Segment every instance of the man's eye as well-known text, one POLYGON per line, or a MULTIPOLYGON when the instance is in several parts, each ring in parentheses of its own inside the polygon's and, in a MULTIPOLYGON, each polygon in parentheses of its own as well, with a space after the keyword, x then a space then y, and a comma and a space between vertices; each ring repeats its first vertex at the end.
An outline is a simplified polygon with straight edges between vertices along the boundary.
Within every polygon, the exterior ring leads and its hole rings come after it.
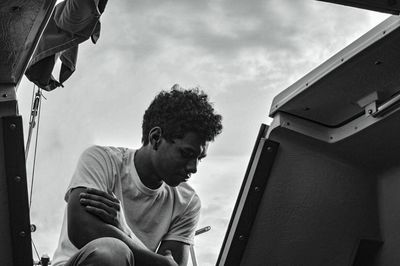
POLYGON ((190 152, 183 150, 181 150, 181 153, 182 157, 187 158, 192 158, 194 155, 190 152))

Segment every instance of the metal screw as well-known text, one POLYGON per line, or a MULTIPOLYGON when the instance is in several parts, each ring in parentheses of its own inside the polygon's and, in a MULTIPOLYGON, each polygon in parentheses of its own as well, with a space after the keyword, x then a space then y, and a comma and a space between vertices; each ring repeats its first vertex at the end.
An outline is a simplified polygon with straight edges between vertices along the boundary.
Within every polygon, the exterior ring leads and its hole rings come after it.
POLYGON ((267 151, 272 151, 272 147, 268 146, 267 149, 267 151))
POLYGON ((36 225, 32 224, 31 223, 30 228, 31 232, 35 232, 37 228, 36 225))
POLYGON ((16 125, 14 124, 12 124, 8 127, 12 130, 14 130, 16 127, 16 125))
POLYGON ((16 182, 21 182, 22 178, 20 176, 16 176, 15 179, 16 182))
POLYGON ((25 237, 26 235, 27 234, 23 231, 22 231, 18 234, 22 237, 25 237))
POLYGON ((368 114, 372 114, 373 112, 373 110, 369 109, 368 112, 368 114))
POLYGON ((6 98, 8 96, 5 92, 2 96, 4 98, 6 98))
POLYGON ((254 190, 257 192, 261 191, 260 190, 260 187, 256 186, 255 188, 254 186, 254 190))
POLYGON ((240 235, 239 238, 240 242, 241 241, 245 240, 245 236, 244 235, 240 235))

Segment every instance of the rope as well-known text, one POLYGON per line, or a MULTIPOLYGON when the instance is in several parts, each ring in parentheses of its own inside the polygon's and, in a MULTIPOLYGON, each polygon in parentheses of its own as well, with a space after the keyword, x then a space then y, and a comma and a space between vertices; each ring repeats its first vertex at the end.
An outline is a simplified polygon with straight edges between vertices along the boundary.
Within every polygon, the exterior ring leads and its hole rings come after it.
MULTIPOLYGON (((35 94, 35 88, 36 86, 37 85, 33 84, 32 92, 31 103, 31 110, 33 106, 35 94)), ((32 110, 30 112, 30 120, 32 115, 32 110)))
POLYGON ((36 247, 32 238, 32 242, 31 240, 32 244, 32 247, 33 245, 36 254, 38 258, 39 263, 41 260, 40 256, 36 247))
POLYGON ((35 93, 35 85, 34 83, 32 91, 31 106, 29 117, 29 130, 28 137, 25 150, 25 160, 27 160, 27 158, 29 151, 30 140, 31 138, 33 126, 32 125, 32 116, 33 112, 32 110, 34 105, 35 93))
MULTIPOLYGON (((35 176, 35 172, 37 152, 38 141, 41 109, 41 101, 43 96, 40 88, 38 87, 36 94, 35 91, 35 84, 33 87, 31 104, 31 108, 28 137, 26 145, 25 154, 25 159, 27 162, 33 131, 36 125, 36 116, 37 118, 37 123, 35 141, 34 154, 32 170, 31 182, 30 193, 29 204, 29 208, 31 211, 32 201, 33 189, 35 176)), ((38 263, 40 263, 41 259, 38 251, 32 237, 31 242, 35 252, 38 258, 38 263)))
POLYGON ((25 150, 25 160, 27 160, 29 152, 30 145, 34 127, 36 126, 36 124, 35 120, 38 113, 39 101, 40 103, 41 97, 41 92, 39 87, 37 91, 35 96, 35 86, 34 84, 33 90, 32 101, 31 105, 31 109, 29 127, 28 137, 25 150))
MULTIPOLYGON (((31 184, 30 193, 29 208, 31 208, 33 191, 33 187, 35 175, 36 160, 37 154, 38 139, 39 133, 40 120, 41 112, 41 97, 42 97, 40 88, 39 88, 37 93, 35 94, 38 96, 35 96, 35 103, 37 102, 37 104, 36 106, 34 103, 34 108, 37 107, 37 121, 36 136, 35 141, 34 154, 32 170, 31 184), (37 98, 39 100, 37 101, 36 101, 37 98)), ((32 113, 34 112, 33 110, 32 113)))

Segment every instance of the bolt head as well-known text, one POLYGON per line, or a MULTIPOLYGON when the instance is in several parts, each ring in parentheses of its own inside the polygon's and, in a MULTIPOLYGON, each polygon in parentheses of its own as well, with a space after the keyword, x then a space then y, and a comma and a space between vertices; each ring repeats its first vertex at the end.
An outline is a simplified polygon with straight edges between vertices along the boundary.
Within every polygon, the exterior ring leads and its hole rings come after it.
POLYGON ((35 224, 31 224, 30 227, 31 232, 35 232, 37 228, 35 224))

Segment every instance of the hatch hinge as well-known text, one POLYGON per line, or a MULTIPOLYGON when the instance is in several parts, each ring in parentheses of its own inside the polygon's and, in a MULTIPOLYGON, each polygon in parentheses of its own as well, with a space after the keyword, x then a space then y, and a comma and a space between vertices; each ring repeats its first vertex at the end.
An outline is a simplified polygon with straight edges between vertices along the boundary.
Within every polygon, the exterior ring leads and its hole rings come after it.
POLYGON ((365 115, 367 116, 380 117, 399 107, 400 107, 400 93, 396 94, 393 96, 388 100, 382 103, 382 101, 379 101, 379 95, 376 91, 370 94, 369 94, 358 101, 357 102, 358 105, 365 110, 365 115))

